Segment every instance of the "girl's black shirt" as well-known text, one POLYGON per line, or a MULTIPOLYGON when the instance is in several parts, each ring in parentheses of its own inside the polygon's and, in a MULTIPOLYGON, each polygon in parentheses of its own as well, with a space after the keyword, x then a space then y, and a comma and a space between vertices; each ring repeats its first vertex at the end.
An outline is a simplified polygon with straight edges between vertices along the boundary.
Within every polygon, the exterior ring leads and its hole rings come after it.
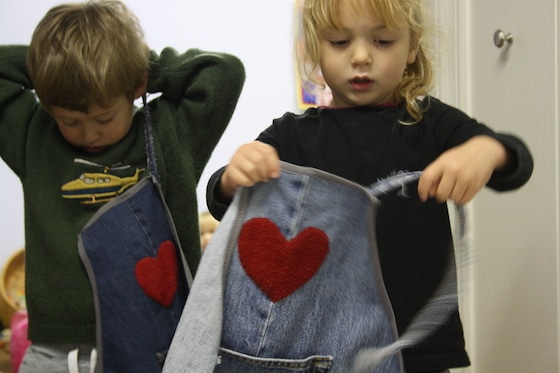
MULTIPOLYGON (((273 121, 272 125, 259 135, 257 139, 276 148, 281 160, 301 166, 312 167, 326 171, 366 186, 399 172, 422 170, 447 150, 463 143, 474 136, 485 135, 495 138, 507 148, 514 162, 507 172, 494 172, 487 186, 498 191, 512 190, 520 187, 530 178, 533 168, 533 161, 529 150, 519 138, 511 134, 497 133, 458 110, 430 96, 420 103, 429 107, 417 124, 401 124, 412 121, 403 105, 361 108, 310 108, 300 115, 289 113, 273 121)), ((452 235, 447 206, 434 201, 420 202, 415 188, 411 187, 408 199, 392 195, 381 198, 376 217, 376 232, 383 277, 394 311, 399 332, 403 332, 414 316, 428 300, 442 278, 453 249, 452 235)), ((406 372, 438 371, 470 364, 465 348, 462 324, 457 311, 445 325, 417 346, 403 351, 406 372)), ((220 220, 228 206, 218 199, 217 187, 224 168, 211 175, 207 195, 208 209, 220 220)))

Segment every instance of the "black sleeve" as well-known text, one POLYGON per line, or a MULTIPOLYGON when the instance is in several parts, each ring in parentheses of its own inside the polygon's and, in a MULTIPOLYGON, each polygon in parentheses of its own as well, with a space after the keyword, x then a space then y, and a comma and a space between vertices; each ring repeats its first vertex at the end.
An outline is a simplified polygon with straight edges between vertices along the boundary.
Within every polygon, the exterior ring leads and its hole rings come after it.
POLYGON ((489 187, 497 191, 504 191, 517 189, 524 185, 531 177, 534 165, 532 156, 529 149, 523 141, 514 135, 502 133, 496 133, 494 136, 508 151, 511 157, 513 157, 511 167, 505 172, 495 171, 487 185, 489 187))
POLYGON ((218 170, 211 176, 207 185, 206 197, 207 205, 209 212, 218 220, 222 219, 231 201, 224 201, 219 198, 218 190, 221 177, 225 170, 226 165, 218 170))
POLYGON ((508 151, 511 162, 507 170, 494 172, 487 186, 497 191, 515 190, 522 186, 530 179, 533 169, 533 159, 529 149, 521 139, 513 134, 497 132, 456 108, 450 106, 432 98, 430 102, 429 116, 434 127, 434 135, 440 154, 446 150, 462 144, 473 137, 481 135, 489 136, 500 142, 508 151))

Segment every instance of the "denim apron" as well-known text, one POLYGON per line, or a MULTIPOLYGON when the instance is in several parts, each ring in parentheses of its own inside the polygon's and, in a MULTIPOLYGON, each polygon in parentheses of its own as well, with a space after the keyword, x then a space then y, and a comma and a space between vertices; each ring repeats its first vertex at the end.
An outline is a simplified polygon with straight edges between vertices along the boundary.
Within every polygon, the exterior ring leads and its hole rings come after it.
POLYGON ((249 188, 239 189, 204 254, 164 367, 164 373, 241 372, 245 373, 336 372, 399 373, 403 371, 400 349, 413 345, 436 329, 457 306, 454 271, 450 269, 448 278, 407 331, 399 338, 391 305, 384 286, 378 256, 375 232, 377 196, 391 192, 400 193, 405 199, 408 184, 416 182, 421 172, 404 173, 379 182, 368 188, 319 170, 282 163, 281 177, 249 188))
POLYGON ((155 159, 150 117, 147 106, 144 104, 146 148, 149 172, 147 176, 125 192, 101 207, 83 229, 79 236, 79 254, 86 268, 94 292, 97 330, 97 357, 96 372, 114 373, 149 373, 160 372, 187 297, 192 277, 180 246, 172 219, 161 190, 155 159))

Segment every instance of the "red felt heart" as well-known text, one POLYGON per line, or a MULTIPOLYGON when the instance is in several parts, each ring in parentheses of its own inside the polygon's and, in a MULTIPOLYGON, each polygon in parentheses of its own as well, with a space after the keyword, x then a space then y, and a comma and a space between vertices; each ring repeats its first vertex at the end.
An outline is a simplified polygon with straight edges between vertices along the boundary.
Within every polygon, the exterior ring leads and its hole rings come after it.
POLYGON ((286 240, 275 223, 266 218, 255 218, 246 222, 241 229, 239 240, 239 254, 241 263, 247 274, 269 298, 272 302, 277 302, 287 297, 301 287, 314 276, 322 264, 328 253, 328 237, 322 230, 312 227, 306 228, 291 240, 286 240))
POLYGON ((160 244, 156 258, 148 257, 141 260, 135 265, 135 273, 137 281, 147 296, 154 300, 164 307, 170 307, 178 287, 178 264, 176 248, 172 241, 165 241, 160 244))

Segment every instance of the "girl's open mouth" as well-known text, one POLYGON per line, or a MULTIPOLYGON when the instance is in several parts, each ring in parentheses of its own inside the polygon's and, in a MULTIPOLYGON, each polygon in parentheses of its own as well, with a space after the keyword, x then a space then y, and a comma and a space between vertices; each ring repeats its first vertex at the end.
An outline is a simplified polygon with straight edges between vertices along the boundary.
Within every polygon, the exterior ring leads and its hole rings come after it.
POLYGON ((357 91, 365 91, 369 89, 370 89, 373 84, 373 82, 371 79, 363 77, 364 78, 359 77, 361 78, 355 78, 350 81, 351 88, 357 91))

